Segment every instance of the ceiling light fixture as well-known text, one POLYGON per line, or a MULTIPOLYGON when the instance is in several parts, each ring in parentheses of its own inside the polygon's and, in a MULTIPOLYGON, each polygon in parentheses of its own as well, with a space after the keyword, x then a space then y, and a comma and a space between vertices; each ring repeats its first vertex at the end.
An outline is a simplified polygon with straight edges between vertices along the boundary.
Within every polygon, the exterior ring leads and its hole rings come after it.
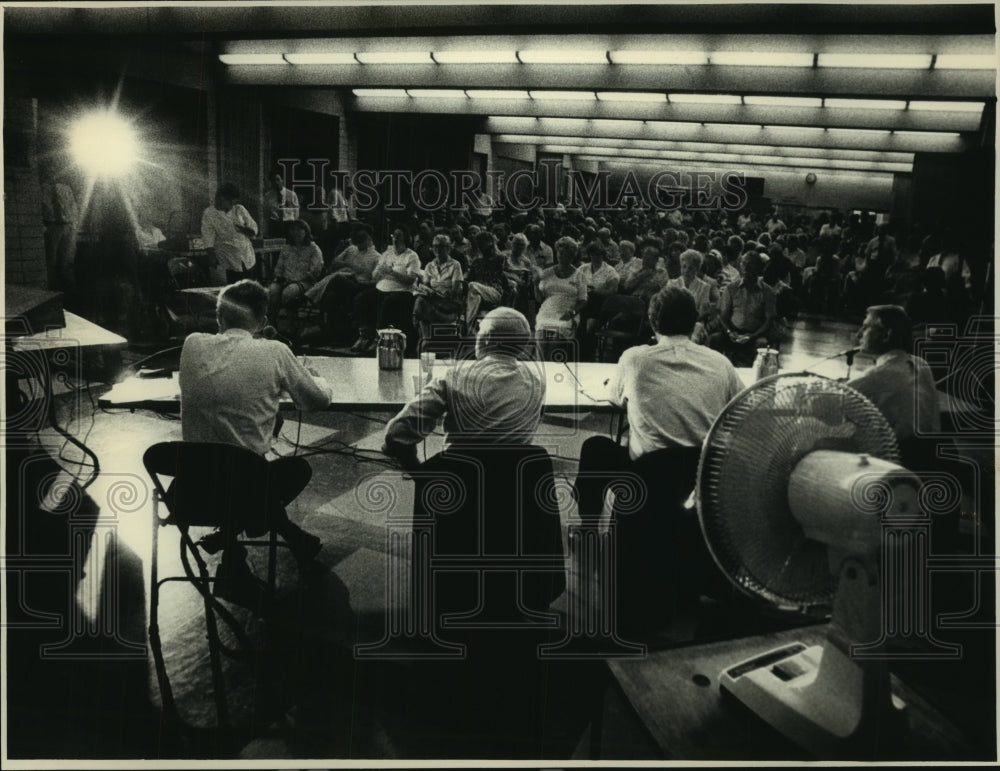
POLYGON ((936 58, 934 69, 997 69, 997 58, 995 54, 980 55, 974 54, 940 54, 936 58))
POLYGON ((825 106, 829 108, 870 109, 903 110, 906 108, 906 102, 901 100, 854 99, 825 98, 825 106))
POLYGON ((677 94, 671 93, 668 100, 673 103, 716 104, 740 104, 741 100, 739 96, 726 94, 693 94, 681 93, 677 94))
POLYGON ((708 55, 712 65, 727 66, 791 67, 812 67, 814 55, 810 53, 751 52, 715 52, 708 55))
POLYGON ((368 52, 358 52, 354 55, 360 63, 368 65, 389 64, 403 65, 424 64, 434 64, 433 60, 429 51, 370 51, 368 52))
POLYGON ((434 51, 433 55, 438 64, 493 64, 508 63, 515 64, 519 62, 515 51, 492 50, 485 49, 478 51, 434 51))
POLYGON ((352 52, 292 52, 283 54, 285 60, 290 64, 297 65, 353 65, 358 63, 352 52))
POLYGON ((896 69, 929 69, 932 59, 931 54, 872 54, 850 53, 819 53, 817 63, 819 67, 853 68, 896 69))
POLYGON ((560 91, 538 90, 529 90, 530 98, 537 100, 585 101, 596 101, 595 93, 591 91, 560 91))
POLYGON ((368 88, 357 88, 352 90, 355 97, 366 97, 381 98, 385 97, 394 98, 408 98, 409 95, 405 89, 390 89, 368 88))
POLYGON ((822 99, 817 97, 795 97, 773 96, 752 96, 748 95, 743 97, 744 103, 750 105, 792 107, 809 108, 817 108, 822 106, 822 99))
POLYGON ((467 89, 466 93, 470 98, 499 99, 531 99, 530 95, 528 91, 521 90, 481 89, 467 89))
POLYGON ((708 65, 709 58, 707 53, 694 51, 629 50, 609 51, 608 56, 612 64, 641 65, 708 65))
POLYGON ((586 49, 582 50, 564 49, 538 49, 534 50, 517 50, 517 56, 521 62, 527 64, 607 64, 606 52, 602 50, 586 49))
POLYGON ((458 98, 465 99, 466 95, 465 91, 460 89, 407 89, 408 95, 415 98, 438 98, 451 99, 458 98))
POLYGON ((221 63, 228 65, 283 65, 287 63, 281 53, 232 53, 228 54, 220 54, 218 57, 221 63))
POLYGON ((605 101, 653 102, 659 102, 663 103, 667 102, 667 97, 665 93, 649 92, 604 92, 600 91, 596 93, 599 101, 605 101))
POLYGON ((974 112, 981 113, 985 105, 980 102, 953 102, 931 101, 909 101, 909 109, 914 110, 939 111, 974 112))

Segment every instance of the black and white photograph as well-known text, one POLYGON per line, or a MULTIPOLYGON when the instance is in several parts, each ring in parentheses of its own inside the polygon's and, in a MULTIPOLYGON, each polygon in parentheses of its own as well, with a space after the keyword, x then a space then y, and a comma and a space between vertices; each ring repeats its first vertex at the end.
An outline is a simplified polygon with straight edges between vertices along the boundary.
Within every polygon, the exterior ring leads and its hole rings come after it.
POLYGON ((1 761, 6 768, 510 766, 997 763, 997 671, 995 213, 997 56, 995 3, 356 1, 2 2, 4 327, 1 761))

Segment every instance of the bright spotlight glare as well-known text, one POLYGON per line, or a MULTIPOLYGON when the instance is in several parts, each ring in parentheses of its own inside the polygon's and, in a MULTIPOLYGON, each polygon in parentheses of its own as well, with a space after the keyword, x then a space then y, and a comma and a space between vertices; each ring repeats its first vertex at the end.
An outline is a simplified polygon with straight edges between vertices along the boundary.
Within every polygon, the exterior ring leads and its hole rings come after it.
POLYGON ((78 164, 94 176, 114 176, 127 172, 138 157, 138 144, 134 131, 128 122, 113 112, 103 111, 83 116, 70 129, 70 149, 78 164))

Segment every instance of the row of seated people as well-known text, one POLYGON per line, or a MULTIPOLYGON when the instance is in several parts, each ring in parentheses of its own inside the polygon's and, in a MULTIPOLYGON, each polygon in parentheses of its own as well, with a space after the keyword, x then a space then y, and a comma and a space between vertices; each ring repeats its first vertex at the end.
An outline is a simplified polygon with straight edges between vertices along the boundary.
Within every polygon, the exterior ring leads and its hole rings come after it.
POLYGON ((362 354, 375 349, 375 329, 390 326, 414 332, 412 339, 429 339, 436 324, 448 324, 473 334, 478 317, 493 307, 509 306, 525 313, 538 340, 568 342, 584 361, 594 358, 600 333, 617 332, 619 340, 634 341, 651 336, 646 311, 650 297, 666 285, 683 286, 695 295, 700 316, 695 339, 729 353, 776 341, 780 326, 776 323, 781 287, 768 285, 762 256, 750 250, 741 262, 741 271, 720 291, 719 280, 704 273, 704 254, 689 248, 678 254, 679 270, 671 277, 659 238, 647 238, 639 244, 639 256, 630 240, 609 248, 601 237, 582 245, 568 235, 558 239, 551 264, 544 251, 531 252, 531 237, 519 232, 510 236, 507 244, 499 244, 489 230, 475 234, 473 256, 456 252, 448 232, 440 231, 432 237, 433 260, 423 263, 409 246, 407 230, 400 225, 392 231, 393 244, 381 254, 373 247, 371 228, 357 224, 348 247, 326 265, 304 222, 294 222, 289 229, 289 243, 281 252, 270 289, 271 317, 276 318, 281 306, 306 300, 322 308, 330 336, 350 325, 359 331, 351 351, 362 354))

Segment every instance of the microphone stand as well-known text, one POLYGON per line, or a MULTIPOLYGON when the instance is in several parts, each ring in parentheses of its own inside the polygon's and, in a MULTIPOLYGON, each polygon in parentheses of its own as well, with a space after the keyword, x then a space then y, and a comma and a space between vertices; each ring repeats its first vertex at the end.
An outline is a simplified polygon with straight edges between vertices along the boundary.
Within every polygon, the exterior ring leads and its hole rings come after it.
POLYGON ((801 371, 808 372, 815 367, 827 361, 838 358, 842 356, 846 357, 847 371, 846 379, 850 379, 851 369, 853 365, 855 355, 859 352, 859 348, 852 348, 847 350, 839 351, 834 354, 818 359, 801 371))

